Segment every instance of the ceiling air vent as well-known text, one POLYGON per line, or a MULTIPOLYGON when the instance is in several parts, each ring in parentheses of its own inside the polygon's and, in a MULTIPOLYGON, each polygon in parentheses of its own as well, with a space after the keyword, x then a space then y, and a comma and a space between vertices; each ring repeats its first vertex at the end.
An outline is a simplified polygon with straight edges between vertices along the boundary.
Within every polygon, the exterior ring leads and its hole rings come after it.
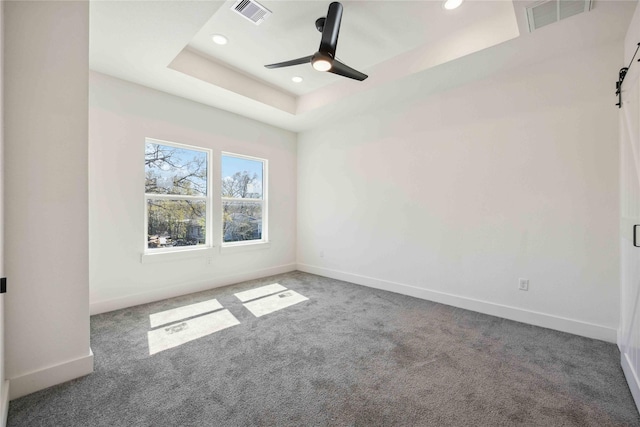
POLYGON ((245 18, 258 25, 264 21, 272 12, 257 2, 252 0, 237 0, 232 7, 232 11, 233 10, 245 18))
POLYGON ((583 12, 591 10, 592 4, 592 0, 549 0, 540 2, 526 8, 529 27, 529 31, 531 32, 544 26, 583 12))

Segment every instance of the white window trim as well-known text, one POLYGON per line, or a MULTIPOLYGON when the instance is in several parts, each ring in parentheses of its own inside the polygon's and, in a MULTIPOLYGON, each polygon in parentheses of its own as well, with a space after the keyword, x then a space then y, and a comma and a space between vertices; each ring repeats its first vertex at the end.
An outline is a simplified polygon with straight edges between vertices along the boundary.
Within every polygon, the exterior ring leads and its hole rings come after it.
POLYGON ((229 254, 233 254, 241 252, 259 250, 268 249, 272 246, 270 241, 260 241, 256 240, 254 241, 250 241, 239 244, 220 246, 219 253, 223 255, 229 254))
POLYGON ((222 212, 224 201, 235 201, 262 202, 262 239, 258 240, 241 241, 237 242, 224 242, 224 219, 221 217, 220 228, 220 254, 240 252, 244 250, 261 249, 266 249, 270 247, 268 236, 269 229, 268 222, 268 159, 261 158, 229 152, 222 151, 220 158, 220 166, 222 166, 222 157, 227 156, 261 162, 263 164, 262 179, 262 199, 235 198, 223 197, 219 197, 220 203, 219 209, 222 212))
POLYGON ((212 258, 214 255, 214 247, 204 247, 200 246, 198 247, 184 247, 176 250, 160 252, 142 253, 140 257, 140 263, 145 264, 164 262, 202 258, 212 258))
POLYGON ((212 220, 212 174, 213 165, 211 149, 152 138, 145 138, 145 145, 151 143, 195 151, 204 152, 207 157, 207 195, 203 196, 197 196, 144 193, 144 214, 143 251, 140 258, 141 263, 145 263, 156 260, 183 259, 211 255, 211 250, 214 246, 212 233, 213 229, 212 220), (189 246, 166 248, 148 248, 148 199, 187 200, 198 200, 205 201, 206 208, 205 223, 205 245, 189 246), (173 256, 167 256, 165 255, 173 254, 173 256), (204 252, 208 250, 208 254, 204 252))

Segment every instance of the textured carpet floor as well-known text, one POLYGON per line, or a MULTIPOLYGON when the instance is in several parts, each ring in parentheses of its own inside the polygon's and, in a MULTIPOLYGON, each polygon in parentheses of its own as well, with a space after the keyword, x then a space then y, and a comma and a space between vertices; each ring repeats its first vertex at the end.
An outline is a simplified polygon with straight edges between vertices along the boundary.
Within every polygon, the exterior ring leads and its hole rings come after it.
POLYGON ((8 426, 500 426, 523 425, 548 426, 601 426, 640 425, 640 420, 619 365, 619 352, 614 344, 588 339, 304 273, 294 272, 91 317, 91 343, 95 356, 94 374, 11 401, 8 426), (151 356, 148 349, 149 314, 215 298, 239 320, 241 324, 151 356), (309 300, 256 319, 232 294, 276 282, 309 298, 309 300))

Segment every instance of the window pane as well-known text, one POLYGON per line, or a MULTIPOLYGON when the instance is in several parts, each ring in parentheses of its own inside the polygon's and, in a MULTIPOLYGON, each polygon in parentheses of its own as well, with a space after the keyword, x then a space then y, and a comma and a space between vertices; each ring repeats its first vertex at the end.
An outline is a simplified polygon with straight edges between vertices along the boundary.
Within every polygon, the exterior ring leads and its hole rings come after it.
POLYGON ((263 196, 263 162, 236 157, 222 155, 222 197, 237 198, 248 198, 261 199, 263 196))
POLYGON ((231 201, 223 201, 223 242, 232 242, 262 239, 262 202, 231 201))
POLYGON ((153 248, 205 245, 206 219, 206 202, 198 200, 194 201, 188 200, 156 200, 149 199, 147 203, 148 227, 148 239, 147 248, 153 248))
POLYGON ((202 196, 207 195, 207 152, 180 148, 147 142, 145 146, 145 192, 155 194, 197 195, 202 196))

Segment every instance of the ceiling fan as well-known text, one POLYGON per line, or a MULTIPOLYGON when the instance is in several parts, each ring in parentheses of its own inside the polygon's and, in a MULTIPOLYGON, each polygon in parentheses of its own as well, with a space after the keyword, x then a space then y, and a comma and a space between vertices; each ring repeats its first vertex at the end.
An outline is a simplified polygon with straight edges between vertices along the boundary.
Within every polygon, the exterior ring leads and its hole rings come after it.
POLYGON ((343 8, 339 2, 332 2, 329 6, 326 19, 325 17, 318 18, 315 23, 317 30, 322 33, 319 50, 313 55, 279 63, 264 65, 269 69, 286 67, 308 63, 312 64, 313 68, 319 71, 324 71, 361 81, 365 80, 368 76, 344 64, 336 59, 335 56, 342 14, 343 8))

